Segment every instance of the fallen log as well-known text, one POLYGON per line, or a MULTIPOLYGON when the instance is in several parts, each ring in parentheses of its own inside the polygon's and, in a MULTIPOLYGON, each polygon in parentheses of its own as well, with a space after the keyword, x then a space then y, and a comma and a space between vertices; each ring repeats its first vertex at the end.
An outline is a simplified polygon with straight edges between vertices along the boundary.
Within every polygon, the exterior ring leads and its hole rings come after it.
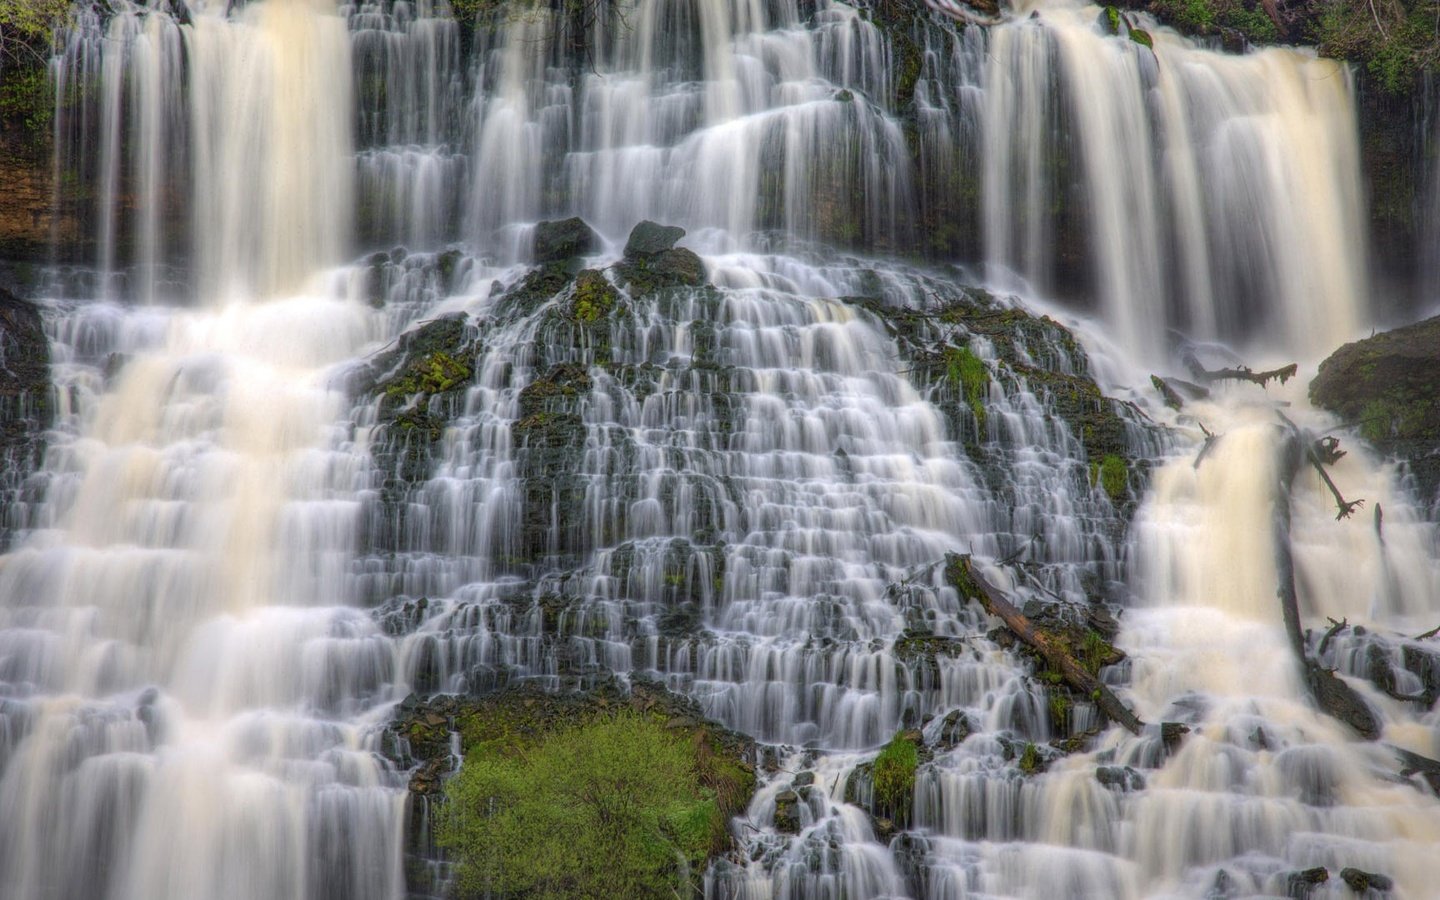
POLYGON ((1091 698, 1105 715, 1137 736, 1146 724, 1077 659, 1076 652, 1064 636, 1032 621, 1001 590, 990 583, 973 565, 970 555, 948 554, 945 577, 965 598, 975 600, 989 613, 1001 619, 1010 631, 1059 673, 1070 688, 1083 696, 1091 698))
POLYGON ((1348 725, 1368 741, 1380 737, 1381 727, 1378 717, 1359 693, 1331 670, 1323 668, 1306 654, 1304 635, 1301 630, 1291 533, 1291 496, 1294 480, 1307 453, 1302 444, 1298 428, 1287 418, 1280 416, 1288 427, 1281 445, 1273 529, 1277 574, 1277 596, 1280 601, 1286 633, 1311 695, 1322 712, 1348 725))
POLYGON ((1186 354, 1182 361, 1194 377, 1201 382, 1210 383, 1223 380, 1238 380, 1247 381, 1265 388, 1270 380, 1278 380, 1283 385, 1298 374, 1298 364, 1293 363, 1276 369, 1257 372, 1247 366, 1242 366, 1216 370, 1208 370, 1202 366, 1193 354, 1186 354))

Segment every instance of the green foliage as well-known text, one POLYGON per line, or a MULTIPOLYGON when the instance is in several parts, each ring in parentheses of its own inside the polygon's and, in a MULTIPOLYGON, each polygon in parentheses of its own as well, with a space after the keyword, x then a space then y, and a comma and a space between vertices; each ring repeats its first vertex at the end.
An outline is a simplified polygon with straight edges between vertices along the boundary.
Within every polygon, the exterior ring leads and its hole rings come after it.
POLYGON ((897 812, 908 806, 913 793, 916 772, 919 762, 918 746, 902 731, 896 734, 876 758, 873 767, 874 800, 878 808, 897 812))
POLYGON ((1110 454, 1103 457, 1102 461, 1091 466, 1092 483, 1099 484, 1114 504, 1120 504, 1126 499, 1128 488, 1128 471, 1124 460, 1116 455, 1110 454))
POLYGON ((1032 774, 1040 770, 1042 765, 1042 761, 1038 749, 1035 744, 1027 742, 1023 752, 1018 762, 1018 766, 1023 773, 1032 774))
POLYGON ((50 42, 54 29, 60 26, 68 15, 71 0, 0 0, 0 39, 8 52, 13 41, 43 47, 50 42))
POLYGON ((1215 14, 1209 0, 1158 0, 1156 6, 1161 18, 1169 22, 1182 31, 1193 33, 1207 33, 1215 26, 1215 14))
POLYGON ((439 842, 457 861, 457 889, 462 896, 520 896, 531 898, 667 897, 689 892, 687 875, 696 875, 727 839, 721 798, 714 785, 732 774, 702 748, 707 745, 640 713, 627 710, 538 736, 478 722, 469 723, 465 764, 446 788, 447 803, 440 816, 439 842))
POLYGON ((1116 35, 1120 34, 1122 21, 1120 12, 1115 6, 1106 6, 1104 9, 1104 20, 1106 28, 1109 34, 1116 35))
POLYGON ((1153 51, 1153 39, 1149 32, 1141 29, 1131 29, 1129 33, 1130 39, 1135 43, 1145 47, 1153 51))
POLYGON ((19 65, 6 68, 0 79, 0 119, 21 121, 27 133, 35 134, 48 131, 53 117, 54 99, 46 70, 41 65, 19 65))
POLYGON ((969 405, 979 427, 983 429, 986 421, 984 402, 988 395, 989 387, 989 373, 984 363, 977 355, 967 348, 961 347, 948 347, 944 352, 946 375, 950 382, 958 386, 965 400, 969 405))

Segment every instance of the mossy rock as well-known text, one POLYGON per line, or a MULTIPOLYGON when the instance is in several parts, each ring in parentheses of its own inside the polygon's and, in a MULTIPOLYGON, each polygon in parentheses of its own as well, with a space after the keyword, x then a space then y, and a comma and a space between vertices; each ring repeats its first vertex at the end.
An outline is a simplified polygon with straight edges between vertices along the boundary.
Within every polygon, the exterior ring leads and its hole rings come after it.
MULTIPOLYGON (((681 753, 686 761, 680 768, 683 784, 674 785, 696 802, 685 804, 685 816, 673 819, 664 814, 652 823, 661 830, 656 837, 685 850, 690 876, 697 885, 709 859, 732 848, 727 821, 743 812, 755 790, 754 742, 705 719, 694 701, 639 678, 629 691, 612 680, 584 692, 550 693, 529 684, 480 697, 406 698, 387 732, 410 743, 412 754, 395 758, 401 766, 416 766, 410 789, 434 802, 446 795, 451 803, 474 801, 473 785, 450 781, 449 733, 459 732, 467 768, 492 766, 523 778, 530 769, 526 760, 557 756, 574 761, 565 765, 586 766, 593 755, 589 749, 564 743, 604 731, 606 738, 664 744, 654 752, 681 753)), ((458 819, 432 804, 453 859, 462 866, 472 862, 464 832, 452 828, 466 821, 475 826, 474 808, 458 819)), ((620 816, 629 817, 641 806, 669 810, 677 798, 637 794, 620 816)), ((557 871, 570 866, 575 879, 603 878, 605 874, 579 870, 590 863, 578 850, 573 857, 556 860, 557 871)), ((599 787, 624 791, 629 779, 625 771, 607 770, 590 773, 599 787)), ((679 877, 671 855, 652 872, 658 882, 679 877)), ((409 846, 416 846, 419 830, 437 822, 411 817, 409 846)), ((580 834, 575 841, 591 846, 605 845, 604 835, 580 834)), ((567 815, 567 823, 598 827, 594 818, 567 815)), ((621 824, 644 830, 650 820, 642 818, 621 824)), ((498 796, 484 808, 497 810, 508 801, 498 796)), ((640 792, 648 779, 635 778, 640 792)), ((572 801, 556 798, 570 811, 572 801)))
POLYGON ((645 220, 636 225, 629 236, 624 251, 624 257, 648 257, 673 249, 675 245, 686 233, 685 229, 677 226, 668 226, 645 220))
POLYGON ((616 308, 620 301, 619 293, 601 272, 594 270, 583 270, 576 278, 568 312, 568 316, 575 322, 586 325, 591 325, 609 316, 616 308))
POLYGON ((565 220, 540 222, 535 228, 534 239, 534 260, 540 264, 563 262, 595 252, 601 245, 600 238, 588 224, 577 216, 565 220))
POLYGON ((1440 316, 1343 346, 1323 362, 1309 389, 1311 401, 1354 425, 1376 448, 1410 462, 1425 501, 1433 499, 1440 488, 1440 316))
POLYGON ((703 261, 693 252, 684 248, 664 250, 652 256, 642 256, 628 257, 614 267, 620 282, 633 296, 645 295, 669 288, 690 287, 699 287, 707 283, 707 277, 703 261))

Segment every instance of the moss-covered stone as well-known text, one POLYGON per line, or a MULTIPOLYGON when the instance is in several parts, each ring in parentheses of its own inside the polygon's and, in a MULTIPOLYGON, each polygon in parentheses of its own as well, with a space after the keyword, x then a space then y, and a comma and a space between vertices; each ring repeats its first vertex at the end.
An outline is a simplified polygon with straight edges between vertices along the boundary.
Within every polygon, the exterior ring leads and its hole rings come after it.
POLYGON ((586 222, 576 216, 565 220, 540 222, 535 228, 534 239, 534 259, 539 264, 562 262, 595 252, 600 246, 600 238, 586 222))
MULTIPOLYGON (((674 786, 694 799, 686 808, 697 815, 660 823, 666 842, 686 849, 691 877, 697 886, 708 859, 730 848, 729 819, 743 811, 755 789, 755 744, 706 720, 693 701, 638 678, 630 691, 611 681, 585 692, 548 693, 529 685, 481 697, 407 698, 387 730, 387 755, 413 772, 409 789, 421 800, 416 809, 434 808, 447 793, 454 802, 471 802, 473 792, 445 788, 451 775, 450 734, 459 732, 465 758, 478 766, 543 755, 571 757, 581 766, 590 758, 582 747, 565 744, 603 729, 607 738, 663 742, 670 754, 684 748, 683 784, 674 786)), ((419 851, 427 821, 420 815, 410 818, 408 846, 419 851)), ((583 879, 587 873, 574 869, 588 864, 577 851, 573 859, 555 859, 558 869, 570 868, 569 876, 583 879)), ((594 771, 597 787, 627 782, 625 771, 594 771)), ((467 862, 464 835, 452 834, 449 842, 462 867, 467 862)), ((668 883, 677 876, 667 860, 652 874, 668 883)), ((637 797, 636 801, 668 808, 676 797, 637 797)), ((630 821, 628 827, 645 827, 644 821, 630 821)), ((496 797, 496 809, 506 800, 496 797)), ((581 835, 588 843, 596 835, 581 835)))
POLYGON ((686 235, 685 229, 677 226, 668 226, 645 220, 636 225, 629 236, 624 251, 624 257, 645 257, 652 256, 674 248, 675 244, 686 235))
POLYGON ((619 294, 602 273, 594 270, 583 270, 576 278, 569 310, 570 317, 581 324, 592 324, 606 317, 615 309, 619 302, 619 294))
POLYGON ((1318 376, 1311 382, 1309 390, 1311 401, 1357 427, 1362 435, 1381 450, 1409 461, 1425 499, 1433 498, 1440 487, 1440 316, 1343 346, 1320 364, 1318 376))

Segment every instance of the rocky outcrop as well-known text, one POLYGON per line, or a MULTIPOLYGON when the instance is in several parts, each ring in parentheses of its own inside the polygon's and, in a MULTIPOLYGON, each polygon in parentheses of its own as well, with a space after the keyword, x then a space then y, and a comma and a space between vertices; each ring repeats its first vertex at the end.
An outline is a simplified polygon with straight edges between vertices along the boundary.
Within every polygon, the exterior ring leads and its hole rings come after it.
POLYGON ((23 507, 26 481, 40 463, 45 448, 44 431, 52 421, 49 347, 39 312, 34 306, 0 288, 0 548, 6 547, 12 531, 24 524, 23 507))
POLYGON ((1337 414, 1380 450, 1404 460, 1413 472, 1422 501, 1433 503, 1440 488, 1440 316, 1344 346, 1321 363, 1317 377, 1310 383, 1311 402, 1337 414))

